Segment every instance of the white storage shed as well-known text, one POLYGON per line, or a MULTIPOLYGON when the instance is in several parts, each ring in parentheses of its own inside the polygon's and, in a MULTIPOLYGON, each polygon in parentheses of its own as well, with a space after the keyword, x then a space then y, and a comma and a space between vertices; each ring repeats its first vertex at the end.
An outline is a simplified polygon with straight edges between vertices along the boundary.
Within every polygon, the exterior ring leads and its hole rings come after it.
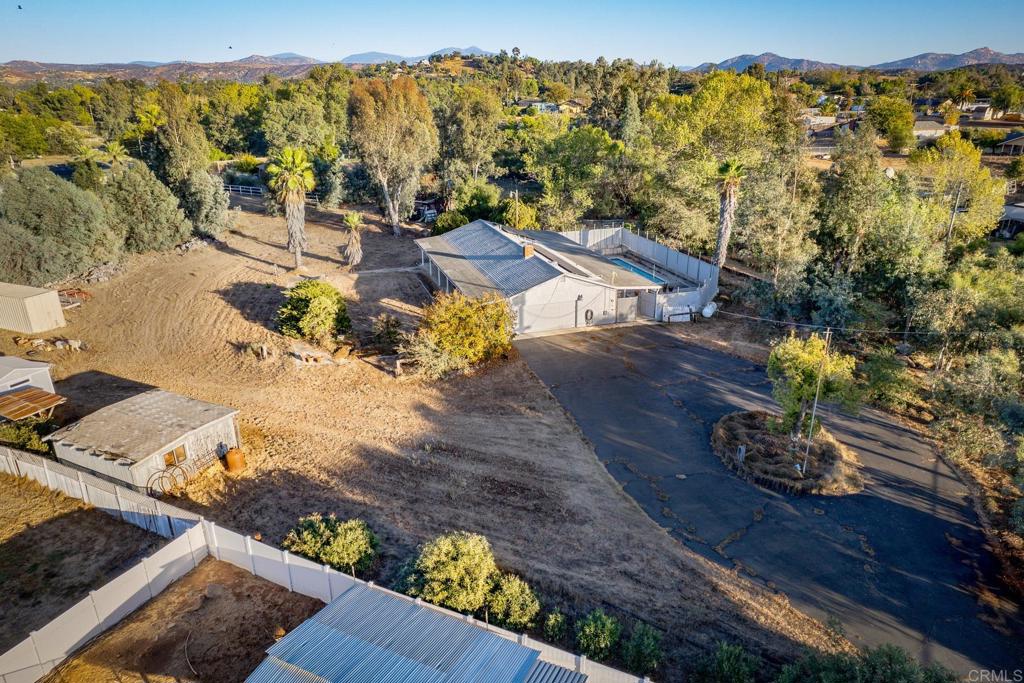
POLYGON ((0 356, 0 395, 20 388, 33 387, 52 393, 55 391, 50 374, 50 363, 26 360, 15 356, 0 356))
POLYGON ((42 333, 66 325, 59 296, 55 290, 0 282, 0 328, 30 334, 42 333))
POLYGON ((58 461, 143 492, 161 493, 205 468, 240 442, 236 419, 237 410, 197 400, 158 389, 153 389, 100 409, 44 438, 52 443, 58 461))

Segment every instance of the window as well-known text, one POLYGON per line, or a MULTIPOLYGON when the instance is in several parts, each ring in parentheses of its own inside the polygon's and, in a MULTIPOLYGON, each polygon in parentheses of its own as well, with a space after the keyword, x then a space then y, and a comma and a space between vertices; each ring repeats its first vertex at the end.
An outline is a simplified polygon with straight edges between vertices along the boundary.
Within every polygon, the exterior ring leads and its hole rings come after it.
POLYGON ((165 454, 164 458, 166 467, 170 467, 170 466, 183 463, 187 458, 184 445, 181 445, 165 454))

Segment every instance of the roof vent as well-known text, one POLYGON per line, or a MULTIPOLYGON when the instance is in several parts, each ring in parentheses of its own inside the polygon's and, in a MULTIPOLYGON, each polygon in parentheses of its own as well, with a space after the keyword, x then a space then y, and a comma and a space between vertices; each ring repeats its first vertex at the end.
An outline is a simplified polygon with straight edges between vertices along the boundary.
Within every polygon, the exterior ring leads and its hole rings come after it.
POLYGON ((534 255, 534 247, 532 243, 527 243, 523 245, 523 258, 528 259, 534 255))

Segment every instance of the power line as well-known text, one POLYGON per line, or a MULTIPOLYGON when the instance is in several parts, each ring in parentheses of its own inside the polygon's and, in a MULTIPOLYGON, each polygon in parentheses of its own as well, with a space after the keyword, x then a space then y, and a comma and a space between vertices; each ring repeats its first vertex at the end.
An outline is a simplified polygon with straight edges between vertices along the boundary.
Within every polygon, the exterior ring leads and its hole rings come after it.
MULTIPOLYGON (((831 329, 834 333, 864 333, 898 335, 938 335, 942 337, 942 333, 933 331, 916 331, 861 328, 838 328, 819 324, 795 322, 736 313, 719 309, 717 313, 746 319, 786 326, 807 328, 823 330, 831 329)), ((957 336, 952 333, 945 336, 957 336)))

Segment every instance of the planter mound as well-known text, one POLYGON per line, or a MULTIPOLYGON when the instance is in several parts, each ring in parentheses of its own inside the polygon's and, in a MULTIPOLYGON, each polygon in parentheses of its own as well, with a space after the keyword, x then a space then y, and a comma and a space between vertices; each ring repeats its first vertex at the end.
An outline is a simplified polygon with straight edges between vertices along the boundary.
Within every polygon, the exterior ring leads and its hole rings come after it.
POLYGON ((745 479, 763 487, 793 494, 844 495, 858 492, 863 489, 863 480, 859 471, 860 464, 852 450, 841 444, 821 426, 817 432, 811 447, 806 474, 801 474, 797 466, 803 464, 806 444, 802 439, 794 449, 790 436, 780 430, 778 417, 762 411, 746 411, 726 415, 716 423, 712 436, 712 448, 725 465, 745 479), (745 447, 741 461, 740 446, 745 447))

